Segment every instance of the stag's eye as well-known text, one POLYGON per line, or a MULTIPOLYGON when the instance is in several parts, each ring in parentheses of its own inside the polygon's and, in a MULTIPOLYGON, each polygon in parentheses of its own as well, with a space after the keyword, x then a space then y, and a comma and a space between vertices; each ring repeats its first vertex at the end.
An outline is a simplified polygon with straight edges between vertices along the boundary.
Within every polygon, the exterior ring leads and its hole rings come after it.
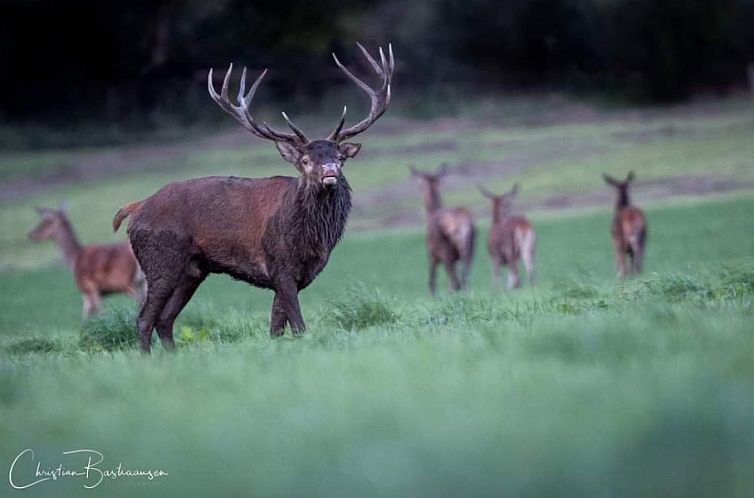
POLYGON ((337 160, 342 163, 343 162, 347 159, 346 158, 343 154, 339 154, 337 157, 337 160))
POLYGON ((309 159, 306 156, 304 159, 303 157, 302 163, 304 166, 308 166, 310 163, 309 159))

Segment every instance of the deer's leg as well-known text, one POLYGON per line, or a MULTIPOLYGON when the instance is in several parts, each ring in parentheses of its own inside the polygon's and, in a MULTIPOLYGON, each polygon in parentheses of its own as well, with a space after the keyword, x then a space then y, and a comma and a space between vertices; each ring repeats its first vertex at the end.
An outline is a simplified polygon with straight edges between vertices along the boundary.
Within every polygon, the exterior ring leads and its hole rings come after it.
POLYGON ((175 350, 175 345, 173 335, 173 326, 176 318, 189 301, 206 276, 206 274, 199 274, 201 275, 184 276, 162 309, 156 322, 156 329, 162 343, 165 348, 171 350, 175 350))
POLYGON ((87 319, 100 311, 101 305, 101 298, 97 289, 92 286, 87 286, 83 293, 83 311, 82 313, 83 319, 87 319))
POLYGON ((494 291, 498 291, 500 287, 501 273, 501 263, 498 259, 493 257, 491 260, 492 276, 492 283, 494 291))
POLYGON ((437 258, 431 256, 429 266, 429 288, 430 292, 433 296, 436 295, 436 283, 437 269, 439 262, 437 258))
POLYGON ((456 291, 460 289, 461 285, 460 281, 457 274, 454 260, 450 258, 445 258, 443 262, 449 277, 450 281, 450 286, 452 290, 456 291))
POLYGON ((617 274, 619 278, 625 278, 626 274, 625 261, 625 250, 622 243, 618 241, 614 241, 615 251, 615 262, 617 270, 617 274))
POLYGON ((633 273, 638 274, 641 272, 643 266, 644 250, 646 233, 643 230, 636 238, 632 243, 633 261, 632 269, 633 273))
POLYGON ((285 314, 287 320, 291 327, 293 333, 303 333, 305 330, 305 325, 301 313, 298 298, 298 289, 294 281, 286 280, 276 285, 276 297, 279 301, 285 314))
POLYGON ((283 335, 285 327, 288 322, 281 298, 276 292, 273 302, 271 314, 270 331, 270 335, 276 337, 283 335))
POLYGON ((520 278, 518 265, 518 261, 513 261, 509 264, 508 283, 508 288, 512 289, 520 287, 520 278))

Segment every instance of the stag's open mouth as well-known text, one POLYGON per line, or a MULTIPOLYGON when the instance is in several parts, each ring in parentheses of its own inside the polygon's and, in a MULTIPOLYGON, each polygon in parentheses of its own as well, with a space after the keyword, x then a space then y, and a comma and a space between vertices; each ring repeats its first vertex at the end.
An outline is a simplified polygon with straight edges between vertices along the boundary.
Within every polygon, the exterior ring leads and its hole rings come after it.
POLYGON ((328 185, 334 185, 337 183, 338 179, 338 175, 336 174, 330 174, 323 176, 322 181, 323 184, 328 185))

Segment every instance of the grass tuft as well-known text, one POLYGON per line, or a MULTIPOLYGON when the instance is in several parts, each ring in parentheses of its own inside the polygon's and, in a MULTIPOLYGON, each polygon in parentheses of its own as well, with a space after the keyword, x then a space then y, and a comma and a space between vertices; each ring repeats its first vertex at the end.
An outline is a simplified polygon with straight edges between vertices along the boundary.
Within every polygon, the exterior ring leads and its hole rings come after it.
POLYGON ((85 351, 113 351, 130 349, 136 347, 138 336, 135 323, 136 319, 134 308, 109 308, 99 315, 84 322, 79 333, 79 347, 85 351))
POLYGON ((324 322, 346 330, 360 330, 372 326, 393 323, 398 320, 398 316, 392 309, 392 301, 376 289, 369 289, 364 284, 352 286, 339 299, 327 301, 328 313, 324 318, 324 322))
POLYGON ((17 355, 31 353, 45 353, 58 352, 62 351, 64 347, 61 341, 57 339, 42 337, 24 337, 16 340, 6 345, 4 348, 8 353, 17 355))

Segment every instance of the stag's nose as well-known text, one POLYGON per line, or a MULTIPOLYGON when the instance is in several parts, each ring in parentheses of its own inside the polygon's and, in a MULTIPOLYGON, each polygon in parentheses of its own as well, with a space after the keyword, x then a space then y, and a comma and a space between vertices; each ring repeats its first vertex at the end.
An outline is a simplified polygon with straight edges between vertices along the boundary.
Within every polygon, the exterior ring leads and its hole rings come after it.
POLYGON ((333 185, 337 183, 339 176, 339 171, 340 167, 337 163, 329 162, 322 165, 322 182, 326 185, 333 185))

